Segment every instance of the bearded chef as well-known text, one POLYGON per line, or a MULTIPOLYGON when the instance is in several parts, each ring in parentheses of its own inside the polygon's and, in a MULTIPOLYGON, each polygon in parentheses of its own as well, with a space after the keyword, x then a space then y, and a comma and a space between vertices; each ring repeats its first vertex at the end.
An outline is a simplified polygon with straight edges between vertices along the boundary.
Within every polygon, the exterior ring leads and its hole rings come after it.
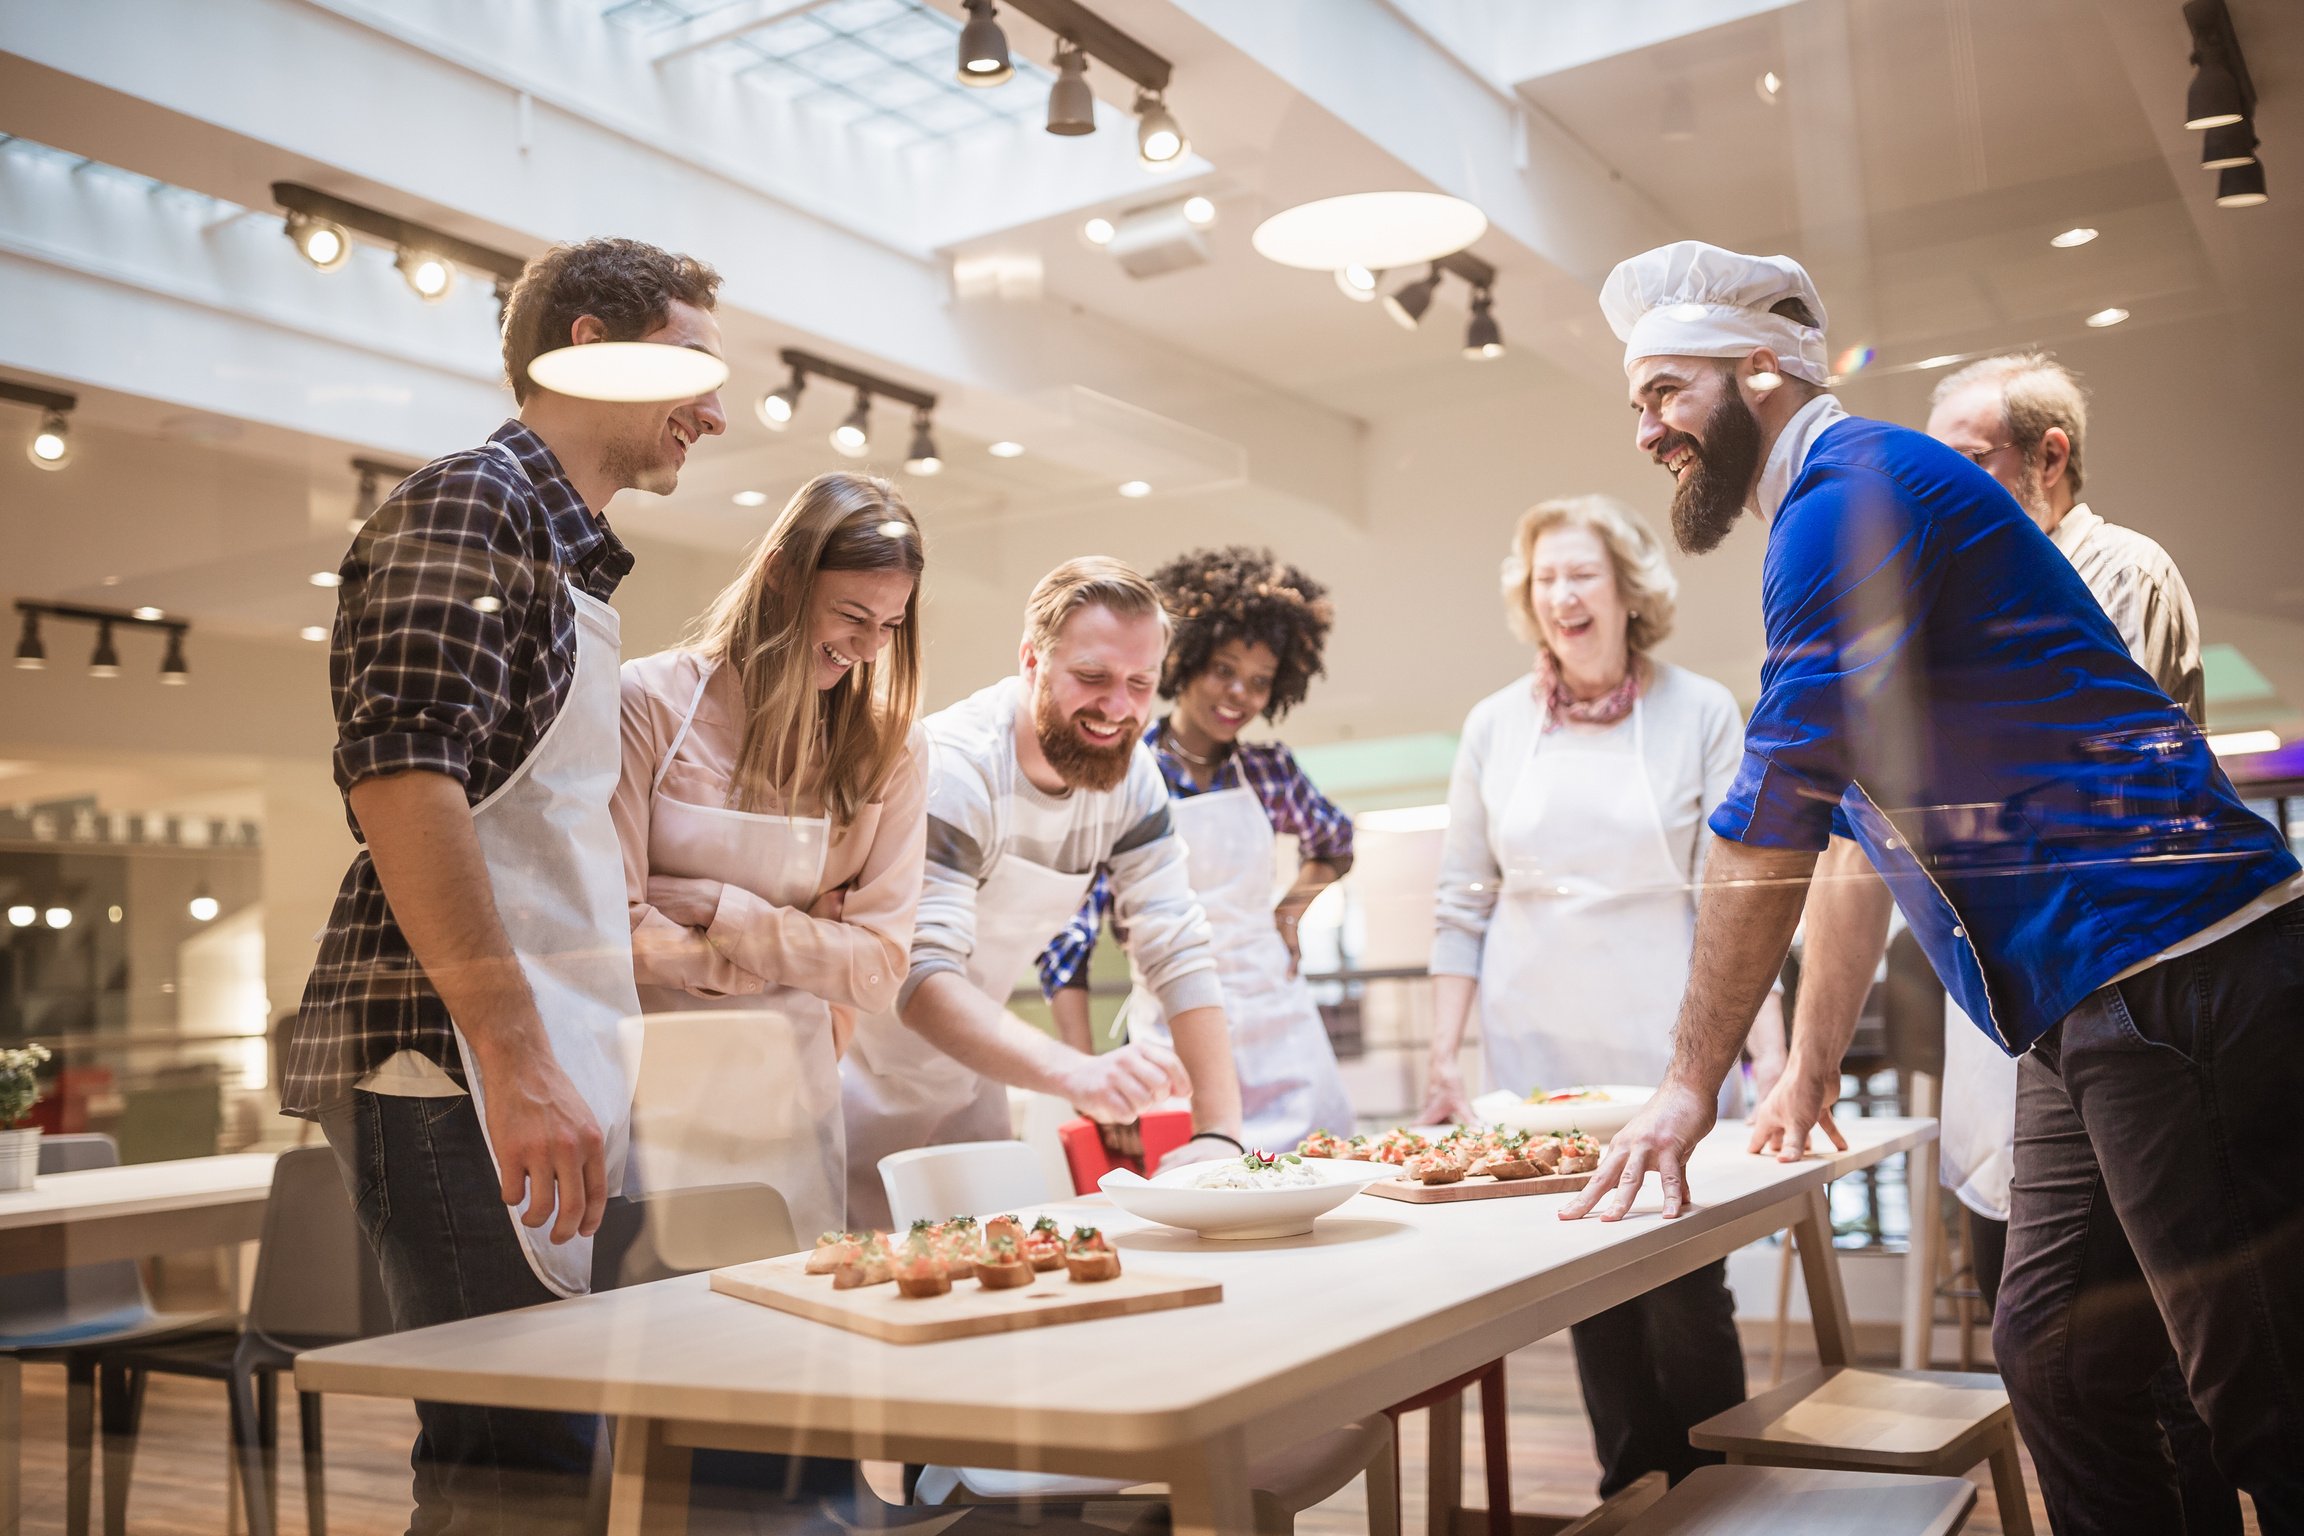
POLYGON ((1164 1166, 1240 1153, 1241 1103, 1207 920, 1193 892, 1164 777, 1141 740, 1167 648, 1169 620, 1156 589, 1131 567, 1107 557, 1087 557, 1063 563, 1037 584, 1028 603, 1019 672, 928 718, 927 863, 906 978, 896 1008, 864 1019, 842 1068, 851 1227, 887 1226, 890 1211, 877 1169, 882 1157, 911 1147, 1010 1137, 1008 1085, 1054 1094, 1101 1123, 1126 1123, 1159 1102, 1188 1095, 1195 1133, 1164 1166), (1009 1013, 1005 1002, 1040 953, 1075 914, 1100 868, 1107 873, 1134 965, 1169 1019, 1170 1044, 1144 1039, 1096 1056, 1076 1050, 1009 1013))

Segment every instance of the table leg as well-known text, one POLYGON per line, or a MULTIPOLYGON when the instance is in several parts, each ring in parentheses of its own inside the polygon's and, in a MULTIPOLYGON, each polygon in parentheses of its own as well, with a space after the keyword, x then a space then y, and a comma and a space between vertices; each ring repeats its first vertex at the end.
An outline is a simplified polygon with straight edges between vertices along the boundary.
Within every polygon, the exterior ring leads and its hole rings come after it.
POLYGON ((1462 1507, 1462 1440, 1464 1398, 1460 1393, 1446 1396, 1428 1406, 1428 1469, 1427 1530, 1430 1536, 1454 1536, 1458 1515, 1462 1507))
POLYGON ((1803 1213, 1792 1228, 1806 1287, 1820 1365, 1827 1367, 1850 1365, 1854 1356, 1853 1330, 1832 1241, 1828 1188, 1820 1186, 1807 1194, 1803 1213))
MULTIPOLYGON (((1905 1155, 1910 1229, 1904 1299, 1901 1364, 1907 1370, 1927 1369, 1931 1362, 1936 1283, 1942 1244, 1941 1187, 1936 1140, 1932 1137, 1911 1148, 1905 1155)), ((1914 1073, 1911 1084, 1912 1112, 1915 1116, 1934 1116, 1937 1112, 1938 1085, 1933 1075, 1914 1073)))
POLYGON ((661 1421, 625 1416, 616 1421, 608 1528, 609 1536, 686 1536, 692 1451, 665 1443, 661 1421))
POLYGON ((21 1362, 12 1355, 0 1354, 0 1536, 17 1536, 21 1528, 22 1438, 21 1362))
POLYGON ((1168 1475, 1172 1536, 1249 1536, 1255 1527, 1246 1456, 1236 1435, 1192 1445, 1177 1460, 1168 1475))

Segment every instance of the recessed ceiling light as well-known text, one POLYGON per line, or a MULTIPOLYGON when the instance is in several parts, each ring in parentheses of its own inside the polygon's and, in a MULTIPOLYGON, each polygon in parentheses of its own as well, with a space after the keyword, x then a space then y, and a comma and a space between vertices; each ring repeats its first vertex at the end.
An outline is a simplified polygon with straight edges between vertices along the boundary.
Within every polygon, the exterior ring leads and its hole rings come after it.
POLYGON ((766 493, 755 490, 745 490, 734 493, 732 500, 736 506, 754 508, 764 505, 769 499, 766 493))
POLYGON ((147 605, 138 607, 132 610, 133 616, 138 619, 149 622, 157 621, 163 617, 163 610, 157 607, 147 605))
POLYGON ((309 642, 326 642, 329 638, 329 631, 326 627, 317 625, 303 626, 299 631, 299 635, 302 640, 309 642))
POLYGON ((1211 199, 1196 195, 1185 200, 1182 206, 1182 213, 1187 222, 1196 227, 1205 228, 1215 221, 1216 209, 1211 199))
POLYGON ((338 587, 342 584, 342 578, 336 571, 324 571, 313 572, 308 578, 309 583, 316 587, 330 589, 338 587))
POLYGON ((1771 69, 1762 73, 1755 82, 1756 93, 1763 102, 1769 105, 1776 105, 1780 101, 1783 84, 1781 77, 1771 69))
POLYGON ((1354 266, 1374 271, 1421 265, 1465 248, 1486 231, 1488 220, 1479 208, 1458 198, 1433 193, 1396 191, 1349 194, 1299 205, 1266 219, 1254 232, 1251 243, 1260 254, 1282 265, 1331 272, 1354 266))
POLYGON ((1141 498, 1149 495, 1152 488, 1147 482, 1140 480, 1132 480, 1120 484, 1117 488, 1120 495, 1133 499, 1141 498))
POLYGON ((1024 445, 1013 441, 1003 440, 990 444, 987 450, 992 456, 1005 459, 1021 456, 1025 451, 1024 445))
POLYGON ((2119 324, 2130 318, 2130 311, 2116 306, 2102 309, 2085 317, 2085 323, 2092 328, 2105 328, 2119 324))
POLYGON ((2057 248, 2073 248, 2087 244, 2098 238, 2099 232, 2096 228, 2082 226, 2068 229, 2051 237, 2050 244, 2057 248))
POLYGON ((1340 291, 1347 297, 1357 302, 1371 302, 1378 296, 1378 276, 1365 266, 1349 265, 1335 271, 1335 281, 1340 291))
POLYGON ((1088 219, 1082 227, 1082 236, 1092 245, 1100 247, 1109 244, 1116 234, 1116 228, 1111 220, 1099 216, 1088 219))
POLYGON ((718 389, 728 379, 729 367, 721 358, 692 348, 645 342, 601 342, 557 348, 532 359, 527 370, 534 383, 556 394, 591 400, 628 403, 668 402, 692 399, 718 389))

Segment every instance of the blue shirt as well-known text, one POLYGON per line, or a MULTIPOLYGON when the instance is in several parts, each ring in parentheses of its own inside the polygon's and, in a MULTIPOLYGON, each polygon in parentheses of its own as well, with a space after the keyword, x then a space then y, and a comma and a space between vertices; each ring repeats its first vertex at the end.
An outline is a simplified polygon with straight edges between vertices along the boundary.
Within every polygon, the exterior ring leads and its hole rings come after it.
POLYGON ((2127 969, 2232 914, 2299 870, 2277 831, 2244 807, 2196 727, 2130 658, 2115 628, 2064 557, 1997 483, 1963 456, 1914 431, 1851 416, 1823 430, 1797 471, 1771 528, 1762 577, 1768 654, 1740 771, 1709 825, 1721 837, 1756 846, 1822 849, 1836 827, 1864 847, 1955 1000, 2012 1055, 2021 1053, 2088 995, 2127 969))

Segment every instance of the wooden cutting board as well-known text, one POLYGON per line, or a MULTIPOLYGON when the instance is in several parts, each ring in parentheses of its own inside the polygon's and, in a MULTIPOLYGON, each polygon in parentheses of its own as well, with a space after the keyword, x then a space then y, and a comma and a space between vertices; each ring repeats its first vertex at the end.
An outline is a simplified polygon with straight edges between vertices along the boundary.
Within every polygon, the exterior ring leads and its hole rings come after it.
POLYGON ((1546 1175, 1504 1182, 1485 1176, 1469 1177, 1451 1184, 1426 1185, 1400 1175, 1366 1187, 1365 1194, 1410 1203, 1442 1203, 1543 1194, 1571 1193, 1582 1190, 1593 1175, 1587 1173, 1546 1175))
POLYGON ((836 1291, 831 1275, 805 1275, 806 1256, 796 1254, 715 1270, 709 1277, 713 1291, 893 1343, 919 1343, 1213 1303, 1222 1300, 1221 1283, 1200 1278, 1140 1272, 1130 1267, 1116 1280, 1075 1285, 1062 1269, 1037 1275, 1030 1286, 998 1291, 984 1289, 973 1279, 957 1281, 945 1296, 904 1298, 894 1283, 836 1291))

